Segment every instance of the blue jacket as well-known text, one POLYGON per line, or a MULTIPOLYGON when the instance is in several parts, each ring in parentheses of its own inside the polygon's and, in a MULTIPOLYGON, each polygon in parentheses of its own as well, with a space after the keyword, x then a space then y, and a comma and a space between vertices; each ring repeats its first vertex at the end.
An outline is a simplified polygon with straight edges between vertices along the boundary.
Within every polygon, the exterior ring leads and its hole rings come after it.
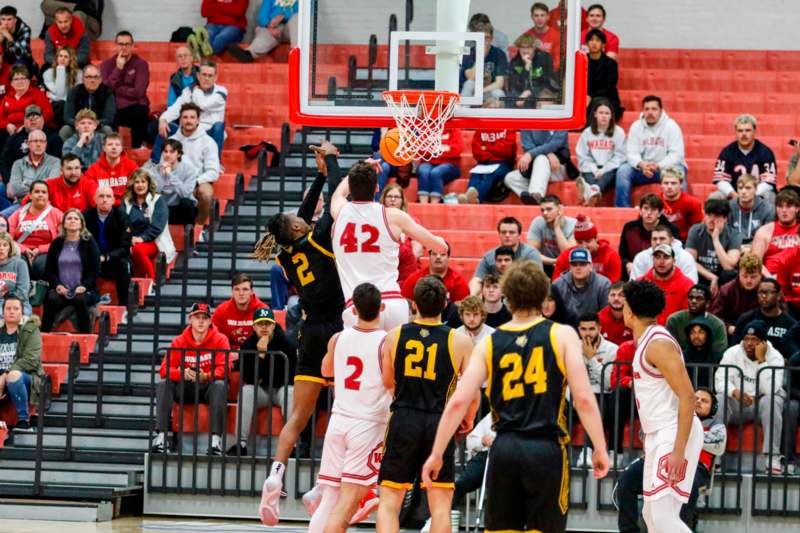
POLYGON ((282 14, 284 17, 284 25, 292 16, 298 12, 298 2, 296 1, 292 7, 275 6, 275 0, 264 0, 259 10, 257 17, 257 24, 261 27, 266 27, 273 18, 282 14))
POLYGON ((523 149, 534 157, 551 153, 556 154, 563 163, 563 158, 569 160, 568 131, 532 130, 522 130, 520 136, 523 149))
POLYGON ((147 217, 146 212, 148 205, 146 202, 141 206, 137 205, 136 203, 126 199, 125 204, 133 236, 141 237, 146 242, 155 241, 167 226, 168 222, 169 213, 167 205, 163 198, 159 196, 155 202, 152 212, 151 218, 147 217))

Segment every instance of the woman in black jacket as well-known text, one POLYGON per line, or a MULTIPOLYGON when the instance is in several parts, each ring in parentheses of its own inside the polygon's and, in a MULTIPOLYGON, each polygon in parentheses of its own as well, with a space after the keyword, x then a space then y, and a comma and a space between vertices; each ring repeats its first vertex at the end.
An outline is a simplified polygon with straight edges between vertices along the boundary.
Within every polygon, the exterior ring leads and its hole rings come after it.
POLYGON ((79 333, 92 333, 89 311, 99 300, 96 281, 100 265, 99 249, 95 241, 87 230, 83 216, 79 210, 74 208, 68 210, 64 215, 59 235, 51 244, 47 255, 44 278, 48 282, 49 288, 45 303, 41 329, 45 332, 51 331, 57 314, 64 308, 72 306, 76 315, 79 333))

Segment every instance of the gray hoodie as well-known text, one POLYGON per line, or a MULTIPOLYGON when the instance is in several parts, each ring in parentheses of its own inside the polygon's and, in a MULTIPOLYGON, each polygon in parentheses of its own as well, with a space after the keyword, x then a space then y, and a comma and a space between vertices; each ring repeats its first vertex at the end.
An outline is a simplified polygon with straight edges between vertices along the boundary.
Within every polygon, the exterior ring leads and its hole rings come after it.
POLYGON ((24 260, 17 255, 13 255, 4 262, 0 263, 0 300, 4 299, 6 295, 13 295, 19 297, 22 301, 24 307, 29 307, 29 301, 30 281, 28 267, 24 260))
POLYGON ((663 110, 660 119, 652 126, 648 125, 642 115, 631 126, 626 146, 628 164, 635 168, 642 160, 655 161, 663 169, 679 166, 686 166, 684 142, 681 129, 677 123, 666 114, 663 110))
POLYGON ((197 183, 215 183, 219 178, 221 170, 217 143, 204 131, 200 127, 189 137, 184 136, 180 128, 171 138, 182 142, 183 152, 183 160, 192 164, 198 171, 197 183))
POLYGON ((187 198, 191 200, 196 204, 197 202, 193 194, 195 188, 197 184, 198 172, 196 168, 187 161, 181 160, 172 172, 168 174, 161 174, 159 165, 149 160, 142 168, 156 181, 157 192, 161 194, 167 206, 174 206, 183 198, 187 198))
POLYGON ((730 213, 727 220, 727 226, 732 230, 741 233, 743 245, 751 243, 757 230, 762 226, 775 220, 775 215, 774 207, 756 194, 753 208, 747 211, 743 211, 736 199, 730 200, 730 213))
POLYGON ((552 284, 552 289, 558 293, 564 303, 566 309, 577 318, 587 313, 596 313, 608 304, 608 295, 611 284, 610 280, 603 275, 591 272, 586 285, 580 288, 575 286, 571 272, 566 271, 552 284))

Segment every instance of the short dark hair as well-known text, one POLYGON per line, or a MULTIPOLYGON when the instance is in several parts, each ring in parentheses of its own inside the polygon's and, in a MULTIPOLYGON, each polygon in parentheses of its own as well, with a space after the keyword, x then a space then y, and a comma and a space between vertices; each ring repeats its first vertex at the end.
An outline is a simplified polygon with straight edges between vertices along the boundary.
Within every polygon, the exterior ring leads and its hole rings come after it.
POLYGON ((31 184, 29 188, 29 192, 33 192, 34 189, 36 185, 43 185, 48 192, 49 194, 49 186, 47 182, 43 180, 36 180, 31 183, 31 184))
POLYGON ((23 302, 20 297, 19 297, 15 295, 8 295, 4 297, 3 306, 2 306, 4 311, 6 306, 9 301, 15 301, 19 302, 21 308, 25 308, 23 302))
POLYGON ((491 23, 490 18, 484 13, 474 13, 470 19, 468 25, 468 31, 472 32, 476 32, 476 25, 479 23, 491 23))
POLYGON ((212 68, 216 71, 218 71, 218 66, 216 62, 210 59, 206 59, 200 63, 199 67, 207 67, 212 68))
POLYGON ((135 41, 131 32, 126 30, 123 30, 118 32, 115 36, 115 41, 120 37, 130 37, 132 41, 135 41))
POLYGON ((781 286, 779 282, 776 279, 772 278, 762 278, 762 279, 759 283, 759 284, 763 283, 767 283, 772 284, 775 290, 779 292, 781 290, 781 286))
POLYGON ((515 254, 513 248, 509 246, 500 246, 495 249, 495 259, 499 256, 511 256, 513 260, 515 254))
POLYGON ((489 273, 491 274, 486 275, 483 280, 483 286, 498 284, 500 283, 501 279, 498 275, 494 273, 489 273))
POLYGON ((438 277, 432 276, 425 276, 416 283, 413 293, 413 299, 419 313, 422 318, 429 318, 437 316, 441 314, 447 304, 447 291, 443 283, 438 277))
POLYGON ((649 193, 642 196, 639 201, 639 208, 646 206, 652 209, 663 210, 663 202, 661 198, 657 195, 653 193, 649 193))
POLYGON ((550 11, 549 7, 545 4, 541 2, 537 2, 532 5, 531 9, 531 13, 532 13, 537 10, 541 10, 546 12, 549 13, 550 11))
POLYGON ((598 9, 602 12, 603 16, 604 20, 605 19, 607 15, 604 6, 600 4, 592 4, 586 10, 587 14, 596 9, 598 9))
POLYGON ((11 80, 17 75, 22 75, 28 79, 31 80, 31 75, 30 71, 26 65, 22 64, 15 64, 11 69, 9 75, 9 80, 11 80))
POLYGON ((181 105, 180 109, 179 116, 182 116, 185 111, 195 111, 198 117, 201 115, 202 110, 196 103, 192 102, 188 102, 181 105))
POLYGON ((661 99, 659 96, 653 95, 651 95, 653 94, 645 96, 642 100, 642 106, 643 108, 645 104, 649 102, 656 102, 659 106, 659 108, 663 108, 663 104, 661 99))
POLYGON ((604 32, 601 30, 593 28, 593 29, 588 30, 584 39, 584 43, 587 44, 594 37, 598 38, 603 44, 607 44, 607 38, 604 32))
POLYGON ((618 290, 624 288, 624 282, 620 280, 611 284, 609 290, 618 290))
POLYGON ((511 312, 531 310, 541 310, 543 302, 550 292, 550 279, 536 263, 527 260, 514 262, 501 279, 502 287, 502 292, 506 299, 507 305, 511 312))
POLYGON ((381 299, 381 292, 373 285, 369 283, 363 283, 354 288, 352 299, 359 316, 362 320, 371 321, 376 319, 380 315, 381 299))
POLYGON ((164 140, 162 146, 162 152, 165 147, 170 147, 178 153, 178 160, 181 161, 183 153, 183 147, 182 142, 176 139, 169 138, 164 140))
POLYGON ((72 12, 69 8, 65 7, 61 6, 63 7, 59 7, 54 11, 54 15, 62 14, 66 13, 71 15, 73 13, 72 12))
POLYGON ((627 304, 635 316, 642 318, 648 318, 655 319, 664 309, 666 304, 665 295, 662 289, 649 280, 634 280, 626 283, 623 289, 627 304))
POLYGON ((578 323, 583 322, 594 322, 599 324, 599 317, 597 313, 595 311, 594 313, 590 312, 586 312, 581 315, 578 320, 578 323))
POLYGON ((610 101, 607 98, 599 97, 592 100, 590 116, 591 118, 590 127, 593 134, 598 135, 600 132, 597 120, 595 113, 600 106, 605 106, 610 110, 611 114, 608 127, 605 132, 605 135, 610 138, 614 136, 616 125, 615 114, 615 110, 610 101))
POLYGON ((506 224, 512 224, 517 226, 519 233, 522 233, 522 223, 516 218, 511 216, 507 216, 499 220, 497 224, 496 228, 499 233, 500 230, 500 226, 506 224))
POLYGON ((234 287, 240 284, 245 283, 249 283, 251 288, 253 287, 253 280, 248 274, 244 273, 236 273, 232 278, 231 283, 231 287, 234 287))
POLYGON ((71 161, 76 161, 80 162, 80 158, 75 154, 73 153, 68 153, 64 155, 63 155, 61 159, 61 166, 71 161))
POLYGON ((775 203, 775 207, 785 203, 796 206, 800 206, 800 196, 798 196, 797 192, 791 189, 785 188, 779 192, 776 196, 775 203))
POLYGON ((697 283, 689 289, 688 294, 695 290, 701 291, 704 295, 706 301, 711 301, 711 292, 709 287, 700 283, 697 283))
POLYGON ((659 224, 651 231, 651 235, 654 232, 662 232, 666 233, 671 237, 673 237, 673 233, 672 230, 669 225, 663 224, 659 224))
POLYGON ((724 199, 715 197, 711 197, 706 200, 704 204, 704 212, 708 215, 714 215, 727 218, 730 213, 730 205, 727 199, 724 199))
POLYGON ((6 5, 0 9, 0 16, 17 16, 17 10, 14 6, 6 5))
POLYGON ((350 193, 353 200, 358 201, 373 201, 377 185, 377 174, 373 165, 363 161, 359 161, 352 166, 348 172, 348 178, 350 193))
POLYGON ((540 204, 549 203, 554 203, 555 205, 559 205, 563 204, 559 196, 555 194, 547 194, 541 199, 540 204))

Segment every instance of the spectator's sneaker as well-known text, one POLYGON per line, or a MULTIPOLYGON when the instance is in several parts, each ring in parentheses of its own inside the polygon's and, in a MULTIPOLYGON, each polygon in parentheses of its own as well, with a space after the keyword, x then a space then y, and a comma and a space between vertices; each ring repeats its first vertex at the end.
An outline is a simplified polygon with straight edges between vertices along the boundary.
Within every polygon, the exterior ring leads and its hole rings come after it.
POLYGON ((32 432, 35 430, 31 426, 28 420, 19 420, 14 428, 14 432, 32 432))
POLYGON ((240 443, 230 447, 227 451, 225 455, 231 456, 235 456, 239 455, 239 456, 243 457, 247 455, 247 448, 245 443, 240 443))
POLYGON ((431 527, 432 519, 430 516, 426 521, 423 526, 420 530, 420 533, 430 533, 431 527))
POLYGON ((302 502, 308 512, 309 516, 313 516, 320 503, 322 495, 319 485, 315 485, 312 489, 305 493, 302 497, 302 502))
POLYGON ((216 456, 222 456, 223 454, 221 439, 219 435, 212 435, 212 441, 210 446, 207 451, 207 455, 216 456))
POLYGON ((479 204, 479 192, 473 187, 469 187, 466 192, 458 195, 458 204, 479 204))
POLYGON ((227 52, 238 61, 246 63, 250 63, 254 61, 253 55, 247 50, 236 44, 232 44, 227 48, 227 52))
POLYGON ((259 508, 259 513, 262 523, 267 526, 274 526, 278 524, 280 518, 278 505, 281 494, 282 484, 281 480, 276 476, 270 476, 263 483, 261 501, 259 508))
POLYGON ((589 185, 581 175, 575 179, 580 204, 584 206, 588 204, 589 198, 589 185))
POLYGON ((528 205, 539 205, 542 198, 540 194, 536 193, 530 193, 524 190, 520 195, 520 199, 523 204, 528 205))
POLYGON ((196 36, 193 34, 188 36, 186 43, 190 50, 192 54, 193 60, 195 62, 200 62, 202 58, 198 41, 196 36))
POLYGON ((351 525, 357 524, 365 520, 378 508, 379 498, 374 486, 365 495, 360 502, 358 510, 354 514, 351 519, 350 524, 351 525))
POLYGON ((202 26, 199 26, 194 29, 194 34, 196 37, 199 48, 200 54, 205 57, 213 55, 214 53, 213 49, 210 42, 210 38, 208 32, 206 28, 202 26))
POLYGON ((585 446, 579 455, 576 464, 577 468, 592 468, 592 455, 593 451, 591 447, 585 446))
POLYGON ((778 455, 774 455, 770 458, 769 456, 765 456, 766 462, 766 467, 765 469, 767 474, 771 473, 774 474, 783 474, 783 469, 782 456, 778 455))
POLYGON ((163 432, 159 432, 155 437, 151 446, 151 451, 155 453, 169 453, 169 447, 165 440, 165 435, 163 432))
POLYGON ((598 185, 591 185, 589 188, 589 198, 587 204, 590 207, 596 207, 600 202, 602 198, 602 192, 598 185))
POLYGON ((101 305, 107 305, 111 304, 112 300, 111 295, 108 293, 104 293, 103 296, 102 294, 98 303, 101 305))

